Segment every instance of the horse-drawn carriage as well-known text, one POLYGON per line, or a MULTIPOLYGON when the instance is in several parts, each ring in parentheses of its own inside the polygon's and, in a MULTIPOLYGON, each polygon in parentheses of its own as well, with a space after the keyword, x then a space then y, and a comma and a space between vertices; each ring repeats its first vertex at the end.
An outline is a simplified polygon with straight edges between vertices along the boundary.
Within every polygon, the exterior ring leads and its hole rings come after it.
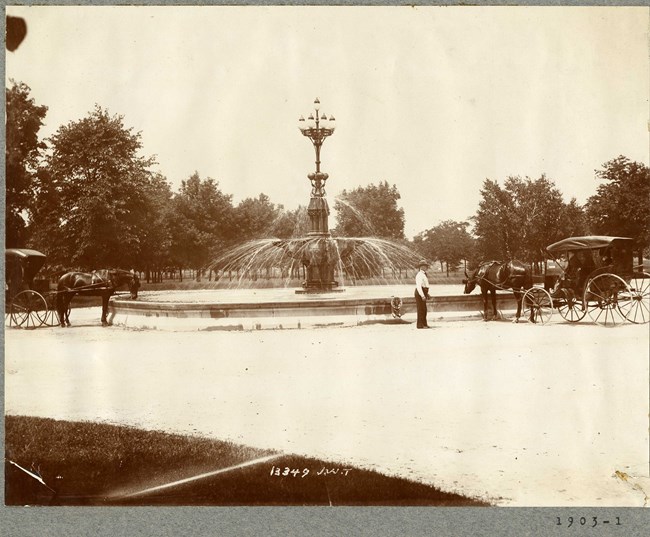
POLYGON ((523 297, 524 318, 544 324, 550 320, 553 310, 557 309, 562 317, 569 322, 578 322, 588 314, 594 323, 606 326, 613 326, 628 322, 641 324, 650 322, 650 274, 643 272, 643 266, 634 266, 633 256, 634 242, 631 238, 602 236, 569 237, 546 247, 547 256, 562 268, 562 274, 557 278, 553 287, 533 287, 527 290, 523 297))
POLYGON ((119 286, 128 285, 131 298, 136 299, 140 280, 135 273, 118 269, 102 269, 91 273, 67 272, 60 277, 55 290, 51 290, 50 278, 36 278, 46 261, 46 256, 39 251, 27 249, 6 249, 5 254, 5 324, 9 326, 32 328, 43 326, 69 325, 70 302, 75 295, 96 296, 102 297, 102 324, 107 324, 108 300, 119 286))
POLYGON ((54 297, 49 291, 49 280, 36 279, 37 274, 46 261, 46 256, 37 250, 21 249, 6 249, 5 254, 5 319, 9 326, 18 326, 29 328, 45 325, 52 326, 59 323, 54 306, 54 297))

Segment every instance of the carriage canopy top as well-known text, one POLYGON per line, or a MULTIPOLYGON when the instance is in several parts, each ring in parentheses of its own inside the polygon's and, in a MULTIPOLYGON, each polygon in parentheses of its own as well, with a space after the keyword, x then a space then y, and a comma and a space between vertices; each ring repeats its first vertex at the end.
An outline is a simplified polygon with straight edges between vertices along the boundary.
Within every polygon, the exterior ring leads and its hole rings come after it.
POLYGON ((31 280, 44 264, 46 260, 46 255, 36 250, 26 249, 6 249, 5 251, 6 271, 11 263, 20 263, 24 272, 24 277, 27 281, 31 280))
POLYGON ((599 249, 618 244, 631 247, 633 243, 633 239, 625 237, 595 236, 583 236, 579 237, 573 237, 567 238, 552 244, 547 247, 547 252, 553 254, 570 251, 590 249, 599 249))
POLYGON ((6 256, 12 256, 22 258, 36 257, 37 258, 46 258, 45 254, 35 250, 29 249, 6 249, 6 256))

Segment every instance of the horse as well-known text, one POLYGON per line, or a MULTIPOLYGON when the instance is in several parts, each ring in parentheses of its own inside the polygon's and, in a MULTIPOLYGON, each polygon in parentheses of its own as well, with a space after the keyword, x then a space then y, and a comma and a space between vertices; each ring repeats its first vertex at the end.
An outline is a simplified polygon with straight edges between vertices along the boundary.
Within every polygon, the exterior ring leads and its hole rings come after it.
POLYGON ((470 277, 465 269, 464 294, 468 294, 472 292, 478 283, 480 287, 484 306, 484 320, 488 321, 488 294, 490 292, 493 312, 493 318, 497 318, 496 295, 496 290, 512 289, 517 303, 517 309, 516 316, 513 322, 518 322, 521 315, 523 295, 526 289, 532 287, 532 276, 530 268, 515 259, 507 262, 495 261, 482 261, 470 277))
POLYGON ((86 296, 102 296, 102 311, 101 322, 104 326, 108 324, 107 320, 108 306, 109 299, 120 286, 128 285, 131 299, 137 299, 140 283, 139 278, 134 272, 118 269, 100 269, 91 273, 75 272, 67 272, 58 279, 56 300, 58 316, 62 327, 70 326, 69 317, 69 305, 74 296, 78 294, 86 296))

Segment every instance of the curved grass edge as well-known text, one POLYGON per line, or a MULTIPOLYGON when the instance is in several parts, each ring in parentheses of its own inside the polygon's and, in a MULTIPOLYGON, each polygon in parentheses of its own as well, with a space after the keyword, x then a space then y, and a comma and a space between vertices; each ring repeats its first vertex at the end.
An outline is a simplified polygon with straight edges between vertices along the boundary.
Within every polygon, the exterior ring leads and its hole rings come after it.
POLYGON ((204 506, 312 506, 321 505, 344 506, 490 506, 489 501, 440 490, 427 484, 354 467, 343 462, 329 461, 249 447, 230 442, 102 423, 64 421, 45 418, 7 415, 5 419, 5 505, 44 505, 127 506, 145 505, 204 506))

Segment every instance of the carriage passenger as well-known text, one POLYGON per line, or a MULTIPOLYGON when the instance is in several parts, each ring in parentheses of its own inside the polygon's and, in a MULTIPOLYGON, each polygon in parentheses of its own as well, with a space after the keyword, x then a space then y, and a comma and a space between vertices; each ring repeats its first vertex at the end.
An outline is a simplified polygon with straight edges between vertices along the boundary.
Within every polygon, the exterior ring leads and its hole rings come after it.
POLYGON ((632 252, 624 246, 620 245, 616 245, 612 247, 613 267, 613 273, 619 275, 629 274, 632 270, 633 263, 632 252))
POLYGON ((555 298, 559 296, 562 297, 565 295, 564 289, 576 290, 579 286, 579 283, 582 276, 583 268, 583 264, 578 252, 568 252, 567 255, 568 259, 568 263, 563 275, 557 282, 556 287, 551 296, 555 298))
POLYGON ((600 256, 600 263, 602 268, 608 267, 612 265, 612 259, 611 248, 608 247, 606 248, 601 249, 600 256))
POLYGON ((569 259, 566 271, 565 272, 564 278, 566 281, 568 287, 573 288, 579 279, 582 268, 582 263, 580 254, 576 252, 569 255, 569 259))
POLYGON ((578 272, 577 288, 582 290, 589 276, 596 268, 596 267, 591 250, 584 250, 579 252, 581 263, 581 267, 579 273, 578 272))
POLYGON ((578 252, 570 254, 566 272, 568 277, 572 278, 576 278, 579 271, 582 265, 581 259, 578 252))

